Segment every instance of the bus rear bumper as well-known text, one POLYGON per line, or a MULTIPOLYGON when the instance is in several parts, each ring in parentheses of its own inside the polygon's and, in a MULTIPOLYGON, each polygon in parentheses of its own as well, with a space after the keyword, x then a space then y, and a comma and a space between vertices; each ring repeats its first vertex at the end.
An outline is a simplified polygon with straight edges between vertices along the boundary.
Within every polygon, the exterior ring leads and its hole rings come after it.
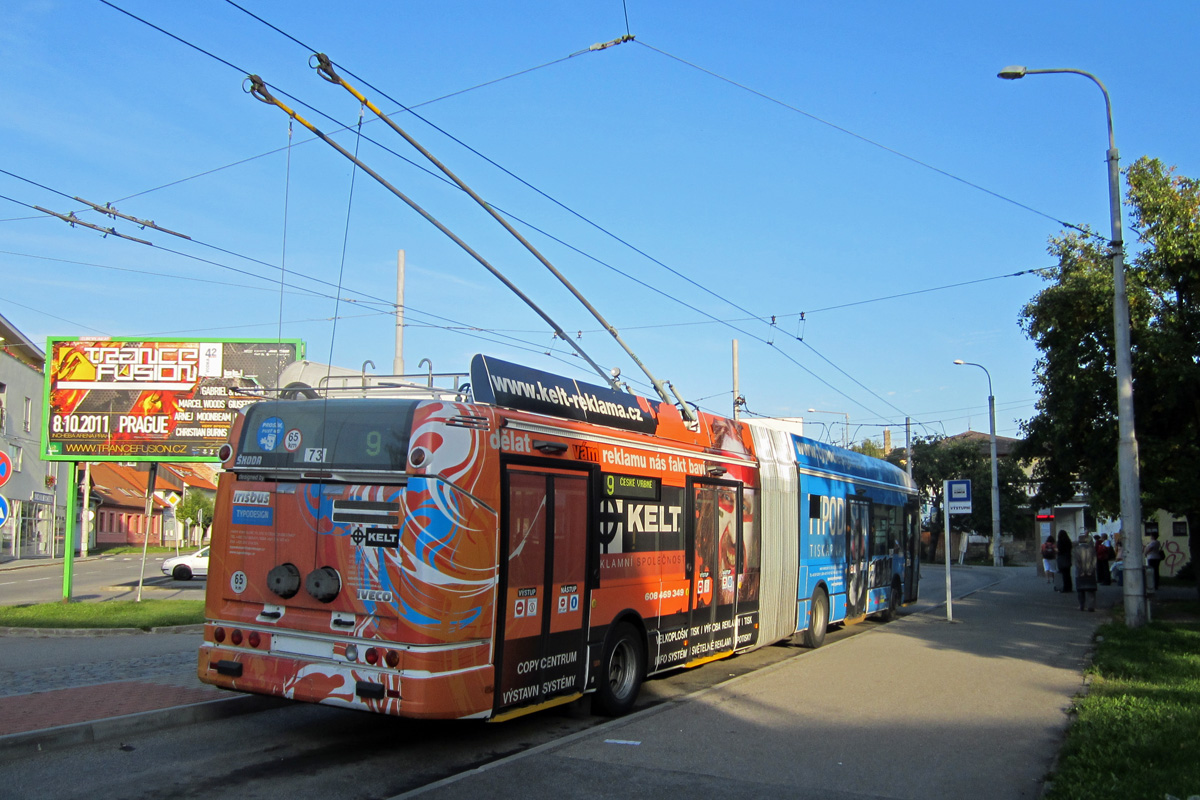
POLYGON ((489 665, 439 674, 426 672, 407 674, 401 670, 297 658, 293 656, 217 645, 206 641, 200 648, 197 673, 201 682, 231 690, 413 718, 487 718, 493 706, 494 669, 489 665))

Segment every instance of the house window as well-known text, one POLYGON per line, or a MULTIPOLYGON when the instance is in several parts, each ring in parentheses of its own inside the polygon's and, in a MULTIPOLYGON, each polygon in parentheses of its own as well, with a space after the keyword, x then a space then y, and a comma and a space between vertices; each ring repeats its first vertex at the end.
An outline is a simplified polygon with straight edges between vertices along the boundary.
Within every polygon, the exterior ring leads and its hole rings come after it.
POLYGON ((24 417, 23 424, 25 433, 31 432, 32 424, 32 399, 28 397, 24 397, 24 417))
POLYGON ((11 459, 14 472, 21 472, 23 463, 23 447, 14 444, 11 449, 11 459))
POLYGON ((1186 537, 1188 534, 1187 520, 1177 520, 1173 521, 1172 530, 1173 536, 1180 537, 1186 537))

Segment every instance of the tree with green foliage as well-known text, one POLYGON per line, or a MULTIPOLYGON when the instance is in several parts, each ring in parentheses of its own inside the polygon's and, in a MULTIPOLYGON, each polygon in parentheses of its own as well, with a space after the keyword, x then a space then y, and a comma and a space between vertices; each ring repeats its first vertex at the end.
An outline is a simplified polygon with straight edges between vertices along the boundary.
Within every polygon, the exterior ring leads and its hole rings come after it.
POLYGON ((178 521, 206 527, 212 523, 214 512, 214 501, 207 495, 201 492, 193 490, 186 490, 183 498, 175 509, 175 514, 178 521))
MULTIPOLYGON (((927 512, 921 525, 931 532, 931 547, 924 560, 936 561, 937 544, 944 530, 943 514, 944 508, 943 486, 945 481, 967 479, 972 481, 973 494, 972 513, 968 515, 951 515, 951 532, 978 532, 985 535, 992 533, 991 476, 990 453, 984 451, 976 441, 932 436, 913 439, 913 477, 922 498, 927 504, 927 512)), ((1025 489, 1027 478, 1014 458, 997 459, 1001 514, 1001 532, 1013 533, 1023 530, 1027 523, 1020 510, 1029 504, 1025 489)), ((903 457, 903 450, 895 450, 896 457, 903 457)))
POLYGON ((864 438, 861 442, 851 444, 849 449, 864 455, 880 459, 885 459, 886 454, 882 445, 869 438, 864 438))
MULTIPOLYGON (((1143 509, 1162 509, 1187 519, 1193 563, 1200 547, 1200 399, 1200 182, 1178 175, 1159 160, 1142 157, 1125 171, 1129 187, 1127 202, 1139 248, 1128 268, 1127 283, 1130 311, 1136 435, 1138 442, 1143 509)), ((1117 404, 1112 320, 1113 289, 1110 257, 1104 242, 1089 231, 1053 237, 1049 250, 1060 263, 1045 273, 1050 283, 1022 311, 1021 325, 1042 352, 1034 371, 1040 395, 1035 416, 1025 423, 1020 455, 1033 461, 1038 504, 1048 506, 1064 501, 1085 486, 1096 512, 1115 518, 1119 513, 1117 404)))

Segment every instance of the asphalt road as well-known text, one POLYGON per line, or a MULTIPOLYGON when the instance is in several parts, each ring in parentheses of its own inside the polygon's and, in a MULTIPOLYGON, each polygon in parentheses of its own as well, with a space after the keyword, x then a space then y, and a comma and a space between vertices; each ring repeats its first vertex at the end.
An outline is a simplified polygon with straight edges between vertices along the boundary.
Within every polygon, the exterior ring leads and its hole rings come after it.
MULTIPOLYGON (((74 564, 71 598, 78 601, 95 601, 117 599, 131 600, 136 598, 139 575, 142 567, 141 555, 119 555, 77 560, 74 564)), ((62 601, 63 597, 63 567, 60 562, 0 570, 0 605, 19 605, 62 601)), ((203 599, 205 583, 203 578, 185 582, 175 581, 161 572, 161 562, 173 554, 147 554, 142 598, 165 599, 203 599)))
MULTIPOLYGON (((324 800, 367 800, 390 797, 603 723, 607 718, 591 716, 587 698, 571 706, 557 708, 502 723, 407 720, 318 705, 294 704, 253 714, 140 734, 133 732, 121 739, 49 751, 11 765, 0 795, 11 800, 40 800, 44 798, 102 800, 227 797, 247 798, 320 797, 324 800)), ((782 644, 646 681, 636 708, 652 706, 778 662, 812 652, 796 645, 782 644)), ((56 641, 60 647, 49 657, 73 662, 110 655, 89 650, 100 641, 73 638, 56 641)), ((878 623, 869 622, 829 631, 828 643, 863 632, 878 623)), ((172 635, 168 649, 184 648, 193 659, 199 635, 189 649, 185 637, 172 635)), ((0 676, 10 658, 0 655, 0 676)), ((141 636, 142 641, 161 637, 141 636)))
MULTIPOLYGON (((406 720, 317 705, 297 704, 249 715, 142 734, 132 732, 123 739, 45 752, 9 771, 1 795, 16 800, 50 797, 125 800, 162 797, 193 798, 221 796, 244 798, 318 796, 326 800, 364 800, 394 796, 603 723, 605 718, 590 716, 587 698, 573 706, 552 709, 499 724, 406 720)), ((0 673, 64 665, 126 659, 126 646, 142 648, 134 657, 147 658, 157 642, 163 651, 160 659, 193 658, 199 635, 171 635, 95 639, 61 639, 37 656, 20 654, 20 639, 10 639, 0 655, 0 673)), ((764 667, 814 652, 790 643, 783 643, 690 670, 682 670, 646 681, 637 708, 650 707, 764 667)), ((944 586, 941 570, 926 566, 922 600, 905 611, 930 611, 942 601, 944 586)), ((957 598, 993 582, 996 576, 984 568, 955 573, 954 593, 957 598)), ((881 623, 870 621, 829 631, 828 644, 878 627, 881 623)))

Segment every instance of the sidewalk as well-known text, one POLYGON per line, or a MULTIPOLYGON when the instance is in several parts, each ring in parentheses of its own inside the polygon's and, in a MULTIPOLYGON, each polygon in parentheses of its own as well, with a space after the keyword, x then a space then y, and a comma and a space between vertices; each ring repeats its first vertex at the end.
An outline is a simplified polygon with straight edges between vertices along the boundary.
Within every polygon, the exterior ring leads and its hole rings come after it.
POLYGON ((1068 725, 1067 708, 1083 687, 1083 672, 1096 627, 1107 619, 1120 594, 1118 586, 1100 587, 1098 613, 1079 612, 1075 595, 1055 594, 1030 568, 1005 570, 999 582, 953 602, 954 623, 947 622, 943 605, 706 690, 402 795, 430 800, 472 800, 479 797, 606 798, 690 796, 820 798, 824 800, 957 797, 1010 799, 1039 797, 1068 725))
MULTIPOLYGON (((1075 596, 1056 594, 1028 568, 997 570, 1001 580, 953 603, 954 623, 946 622, 944 604, 715 686, 411 792, 435 800, 489 796, 624 798, 633 793, 717 792, 728 798, 775 796, 824 798, 909 797, 1037 798, 1068 724, 1067 709, 1083 685, 1082 673, 1095 631, 1121 596, 1119 586, 1101 587, 1097 613, 1079 613, 1075 596)), ((47 749, 279 706, 283 700, 231 694, 200 684, 194 675, 198 632, 43 637, 9 631, 0 640, 0 763, 47 749)), ((925 594, 934 596, 942 575, 927 567, 925 594)))
POLYGON ((200 683, 195 674, 200 637, 200 625, 145 633, 137 630, 39 631, 12 628, 0 629, 0 764, 47 749, 116 738, 126 735, 275 707, 282 702, 271 698, 234 694, 200 683))

